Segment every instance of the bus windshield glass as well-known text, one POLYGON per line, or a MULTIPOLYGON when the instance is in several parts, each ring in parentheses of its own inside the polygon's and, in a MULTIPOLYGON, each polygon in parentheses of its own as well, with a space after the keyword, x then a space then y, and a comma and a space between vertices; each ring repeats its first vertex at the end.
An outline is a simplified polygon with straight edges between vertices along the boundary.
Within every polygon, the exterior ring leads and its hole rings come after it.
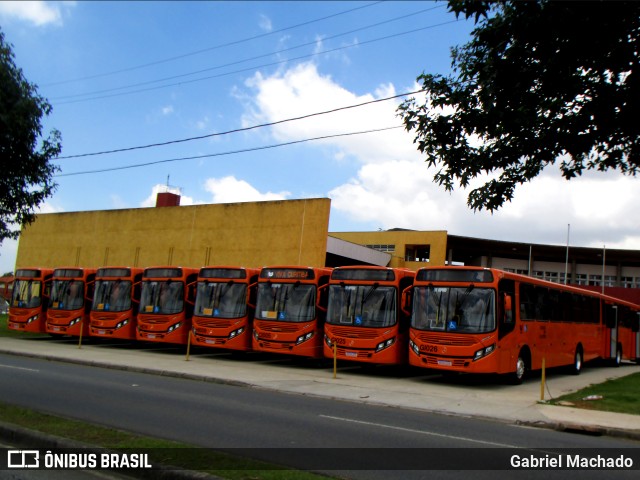
POLYGON ((197 291, 195 309, 195 314, 199 316, 225 318, 236 318, 243 317, 246 313, 246 285, 241 283, 225 282, 215 282, 199 281, 197 287, 197 291))
POLYGON ((264 320, 276 320, 290 322, 302 322, 315 319, 316 289, 315 285, 307 284, 301 284, 300 282, 290 283, 273 283, 267 282, 258 284, 258 295, 256 307, 256 318, 264 320))
POLYGON ((465 333, 485 333, 496 329, 495 314, 495 293, 492 289, 468 287, 439 287, 427 286, 425 287, 415 287, 412 319, 411 326, 419 330, 456 332, 465 333))
POLYGON ((38 280, 25 280, 15 279, 14 284, 11 302, 11 306, 22 308, 35 308, 41 306, 41 282, 38 280))
POLYGON ((329 292, 329 304, 327 314, 327 323, 339 325, 350 325, 362 327, 386 327, 394 325, 397 320, 396 289, 391 286, 381 286, 374 284, 372 285, 331 285, 329 292))
POLYGON ((140 306, 140 313, 167 314, 174 314, 182 311, 184 302, 184 288, 183 283, 178 281, 163 280, 161 281, 143 281, 142 284, 140 306))
POLYGON ((93 311, 102 311, 121 312, 131 309, 131 292, 132 282, 127 280, 97 280, 95 283, 95 290, 92 307, 93 311))
POLYGON ((82 280, 54 280, 51 287, 50 308, 64 310, 76 310, 82 308, 84 304, 84 284, 82 280))

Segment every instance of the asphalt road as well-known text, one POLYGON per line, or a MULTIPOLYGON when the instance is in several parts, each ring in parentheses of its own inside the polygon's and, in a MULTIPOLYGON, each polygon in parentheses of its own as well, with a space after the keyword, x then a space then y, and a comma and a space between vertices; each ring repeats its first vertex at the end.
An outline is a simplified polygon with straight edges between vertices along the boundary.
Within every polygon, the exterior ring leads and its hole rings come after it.
MULTIPOLYGON (((386 455, 385 468, 394 468, 408 449, 427 458, 435 451, 463 467, 480 448, 521 449, 541 456, 550 449, 582 449, 586 452, 624 452, 624 448, 633 448, 636 455, 640 452, 640 443, 627 440, 579 435, 543 429, 528 428, 497 422, 370 405, 205 382, 0 354, 0 401, 152 436, 189 443, 199 447, 250 449, 253 456, 290 462, 303 461, 305 454, 316 457, 315 467, 320 470, 337 469, 352 478, 456 478, 472 474, 475 478, 495 478, 495 472, 484 470, 472 472, 444 470, 426 472, 418 470, 408 471, 380 470, 376 462, 386 455), (364 461, 354 471, 352 461, 357 455, 364 461), (375 471, 363 470, 368 464, 376 467, 375 471), (382 453, 379 448, 395 449, 382 453)), ((508 474, 525 474, 527 478, 602 478, 602 471, 509 471, 508 474)), ((607 478, 637 478, 637 471, 607 472, 607 478)))

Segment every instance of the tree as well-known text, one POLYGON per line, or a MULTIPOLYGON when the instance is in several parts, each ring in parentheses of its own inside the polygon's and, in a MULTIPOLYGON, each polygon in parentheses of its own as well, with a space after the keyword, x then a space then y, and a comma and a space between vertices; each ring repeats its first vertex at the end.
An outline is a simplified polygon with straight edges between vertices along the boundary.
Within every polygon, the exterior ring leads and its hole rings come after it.
POLYGON ((59 168, 50 163, 51 159, 61 153, 61 133, 54 129, 47 138, 42 138, 42 117, 51 113, 51 105, 37 93, 37 87, 26 80, 21 69, 16 66, 11 45, 5 43, 4 34, 0 30, 0 156, 2 163, 0 174, 0 242, 6 238, 18 238, 22 226, 30 224, 35 218, 35 209, 48 197, 52 195, 56 187, 52 177, 59 168))
POLYGON ((398 110, 407 131, 415 131, 414 142, 430 166, 440 167, 433 180, 450 192, 456 184, 466 188, 473 179, 482 179, 486 183, 470 191, 467 202, 472 209, 495 211, 513 198, 515 188, 537 176, 545 167, 558 162, 563 177, 568 180, 588 170, 616 170, 635 177, 639 169, 640 123, 637 119, 640 105, 640 2, 488 1, 450 0, 449 11, 476 20, 471 42, 452 49, 452 75, 424 74, 417 77, 426 95, 424 103, 412 98, 402 103, 398 110))

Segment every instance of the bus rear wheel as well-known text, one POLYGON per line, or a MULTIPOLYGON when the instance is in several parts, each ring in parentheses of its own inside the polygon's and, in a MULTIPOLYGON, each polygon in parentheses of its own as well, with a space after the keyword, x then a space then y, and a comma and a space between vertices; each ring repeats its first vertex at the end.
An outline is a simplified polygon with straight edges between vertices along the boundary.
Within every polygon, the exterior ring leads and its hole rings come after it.
POLYGON ((622 347, 618 344, 616 348, 616 352, 615 356, 612 361, 612 365, 615 367, 619 367, 621 365, 622 359, 622 347))
POLYGON ((577 347, 574 356, 574 361, 572 366, 571 373, 574 375, 579 375, 581 372, 583 364, 583 356, 582 351, 580 347, 577 347))

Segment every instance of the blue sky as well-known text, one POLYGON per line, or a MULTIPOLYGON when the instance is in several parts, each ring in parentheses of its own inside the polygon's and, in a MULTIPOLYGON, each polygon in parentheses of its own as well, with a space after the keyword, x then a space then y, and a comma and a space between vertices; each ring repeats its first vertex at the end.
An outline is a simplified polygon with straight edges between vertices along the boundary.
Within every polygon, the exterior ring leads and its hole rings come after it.
MULTIPOLYGON (((450 47, 467 43, 473 24, 448 13, 444 2, 393 1, 177 2, 4 2, 0 2, 0 25, 25 75, 53 105, 53 112, 45 121, 45 132, 55 127, 62 132, 64 157, 128 148, 205 136, 206 138, 114 153, 55 160, 61 169, 56 193, 41 208, 42 213, 148 207, 154 204, 156 192, 167 185, 180 190, 183 205, 191 204, 328 197, 332 199, 330 231, 376 230, 398 227, 422 230, 447 230, 450 234, 538 243, 565 244, 570 223, 572 245, 640 249, 640 223, 636 213, 640 198, 639 180, 612 173, 591 173, 567 183, 552 166, 533 182, 518 189, 514 200, 496 214, 469 211, 464 189, 448 193, 430 181, 436 170, 428 169, 412 143, 395 112, 403 97, 321 115, 313 114, 383 99, 418 89, 414 79, 422 72, 448 74, 451 66, 450 47), (216 134, 308 115, 305 119, 226 134, 216 134), (151 165, 99 173, 83 172, 144 164, 151 165), (187 157, 202 157, 190 160, 166 161, 187 157), (343 135, 383 129, 374 133, 343 135), (302 141, 325 136, 324 140, 302 141)), ((0 272, 11 271, 15 262, 17 242, 5 241, 0 246, 0 272)))

